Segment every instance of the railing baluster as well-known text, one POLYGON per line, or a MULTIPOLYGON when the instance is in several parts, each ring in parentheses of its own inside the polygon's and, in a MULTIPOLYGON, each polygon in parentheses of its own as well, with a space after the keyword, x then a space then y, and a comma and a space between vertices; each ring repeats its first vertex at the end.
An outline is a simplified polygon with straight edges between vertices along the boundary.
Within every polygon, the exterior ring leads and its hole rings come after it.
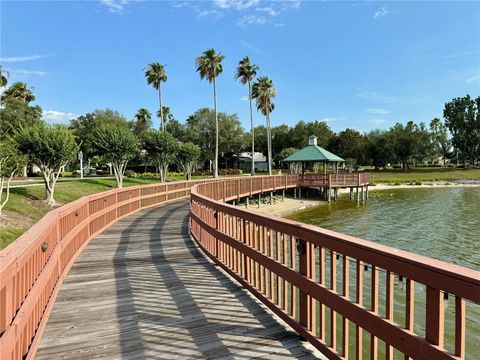
MULTIPOLYGON (((394 307, 394 274, 388 270, 386 273, 386 319, 393 321, 394 307)), ((391 360, 393 357, 393 348, 389 344, 385 343, 385 356, 386 360, 391 360)))
MULTIPOLYGON (((376 266, 372 264, 371 270, 372 274, 371 283, 371 310, 376 314, 378 314, 378 277, 379 271, 376 266)), ((371 334, 371 347, 370 345, 371 360, 376 360, 378 357, 378 341, 377 337, 373 334, 371 334)))
MULTIPOLYGON (((343 316, 342 319, 342 332, 343 336, 342 341, 342 353, 344 358, 348 360, 349 354, 349 322, 347 318, 343 316)), ((347 255, 343 255, 343 296, 348 299, 349 297, 349 270, 350 272, 349 263, 349 259, 347 255)))
POLYGON ((461 359, 465 359, 465 301, 461 297, 455 296, 455 355, 461 359))
MULTIPOLYGON (((331 335, 330 340, 330 346, 336 351, 337 334, 336 319, 336 312, 332 309, 330 309, 330 331, 331 335)), ((331 267, 330 272, 330 289, 334 292, 336 292, 336 252, 332 250, 330 260, 331 267)))
MULTIPOLYGON (((290 299, 291 303, 290 314, 293 318, 296 318, 296 292, 294 286, 290 282, 290 299)), ((295 239, 292 235, 290 238, 290 260, 291 268, 295 270, 296 269, 296 265, 295 244, 295 239)))
POLYGON ((427 285, 426 292, 426 313, 425 334, 425 338, 433 344, 443 348, 444 332, 444 319, 443 296, 442 292, 438 289, 428 286, 427 285))
MULTIPOLYGON (((326 272, 325 263, 325 250, 323 247, 319 247, 319 282, 321 286, 325 286, 325 270, 326 272)), ((320 303, 320 311, 319 315, 320 317, 319 332, 319 336, 322 341, 325 341, 326 328, 325 315, 325 305, 322 303, 320 303)))
MULTIPOLYGON (((356 269, 356 303, 361 306, 363 305, 363 268, 361 260, 357 260, 356 269)), ((363 329, 358 325, 356 325, 356 359, 361 360, 363 359, 363 329)))

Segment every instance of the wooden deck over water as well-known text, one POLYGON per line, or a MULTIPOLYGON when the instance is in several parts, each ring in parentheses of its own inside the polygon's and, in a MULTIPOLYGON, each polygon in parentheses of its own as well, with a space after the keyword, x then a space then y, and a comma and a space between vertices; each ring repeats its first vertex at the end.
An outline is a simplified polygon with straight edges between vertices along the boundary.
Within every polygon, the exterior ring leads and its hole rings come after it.
POLYGON ((310 345, 300 339, 297 334, 289 330, 262 305, 220 270, 200 252, 188 234, 188 202, 182 201, 143 211, 118 222, 91 242, 75 263, 61 289, 46 327, 36 359, 143 359, 238 358, 287 359, 292 358, 313 359, 320 355, 310 345))

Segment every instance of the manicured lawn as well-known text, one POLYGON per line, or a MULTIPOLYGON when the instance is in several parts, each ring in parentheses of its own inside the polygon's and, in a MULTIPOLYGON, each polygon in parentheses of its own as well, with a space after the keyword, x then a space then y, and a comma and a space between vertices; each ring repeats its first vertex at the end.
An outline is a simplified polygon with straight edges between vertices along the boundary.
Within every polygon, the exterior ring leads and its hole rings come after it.
POLYGON ((401 169, 391 169, 375 171, 373 170, 366 170, 372 173, 372 181, 375 183, 406 183, 415 182, 438 181, 469 180, 480 180, 480 169, 474 169, 464 170, 460 168, 450 168, 420 167, 404 171, 401 169))
MULTIPOLYGON (((33 187, 12 188, 10 195, 10 199, 5 208, 4 207, 6 218, 1 220, 0 229, 0 249, 5 247, 17 238, 52 209, 43 202, 45 191, 43 186, 31 186, 33 187)), ((92 178, 90 179, 58 183, 55 190, 55 197, 56 201, 62 204, 68 203, 77 199, 83 196, 111 189, 115 186, 115 179, 110 179, 92 178)), ((134 179, 128 178, 124 178, 124 187, 159 182, 158 179, 146 178, 138 178, 134 179)))

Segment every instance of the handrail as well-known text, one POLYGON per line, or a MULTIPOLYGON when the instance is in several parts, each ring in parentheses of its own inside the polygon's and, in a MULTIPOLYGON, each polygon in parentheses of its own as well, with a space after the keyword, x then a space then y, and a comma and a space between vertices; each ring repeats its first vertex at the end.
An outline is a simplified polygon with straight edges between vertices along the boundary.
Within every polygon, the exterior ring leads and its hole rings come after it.
MULTIPOLYGON (((213 184, 198 184, 191 189, 191 234, 206 253, 210 257, 260 300, 330 359, 348 358, 350 345, 355 344, 355 359, 362 359, 365 348, 374 360, 379 354, 379 339, 385 343, 384 354, 386 359, 393 359, 394 348, 404 354, 405 358, 424 359, 465 359, 466 303, 479 313, 480 295, 480 272, 313 226, 253 212, 224 203, 225 197, 219 196, 219 189, 228 188, 231 194, 240 193, 252 194, 272 190, 272 186, 259 186, 246 179, 236 180, 224 179, 213 184), (455 305, 449 307, 454 324, 446 328, 444 319, 447 312, 443 301, 453 295, 455 305), (425 315, 425 330, 414 326, 414 313, 422 310, 425 315), (349 327, 352 323, 355 329, 355 341, 350 340, 349 327), (395 277, 400 282, 406 286, 400 291, 395 288, 395 277), (366 342, 365 332, 370 333, 370 340, 366 342), (453 343, 446 345, 445 336, 453 343), (402 315, 399 321, 398 312, 402 315)), ((316 176, 324 183, 324 177, 315 175, 310 179, 306 176, 299 176, 299 187, 311 182, 316 176)), ((368 183, 368 174, 352 174, 359 184, 368 183)), ((282 181, 281 177, 269 177, 269 183, 282 181)))

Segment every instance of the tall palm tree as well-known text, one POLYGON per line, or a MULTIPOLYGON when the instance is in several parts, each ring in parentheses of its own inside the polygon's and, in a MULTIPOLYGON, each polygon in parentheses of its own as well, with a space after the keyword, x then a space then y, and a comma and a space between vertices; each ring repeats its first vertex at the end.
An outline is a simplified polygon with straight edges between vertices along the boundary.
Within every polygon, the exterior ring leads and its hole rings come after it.
POLYGON ((148 110, 144 108, 140 108, 135 115, 136 122, 134 128, 134 132, 137 136, 137 137, 141 138, 146 131, 151 127, 151 114, 148 110))
POLYGON ((215 122, 216 126, 216 143, 215 148, 214 171, 214 177, 218 179, 218 153, 219 133, 218 118, 217 107, 216 84, 216 77, 223 71, 222 62, 225 56, 220 53, 216 53, 213 48, 202 52, 204 53, 196 58, 197 71, 199 74, 201 79, 207 79, 208 83, 213 83, 214 99, 215 122))
POLYGON ((255 171, 254 156, 255 152, 254 147, 254 125, 253 120, 252 99, 251 82, 256 75, 259 69, 257 65, 251 64, 248 55, 241 60, 239 62, 236 72, 235 79, 240 81, 244 85, 248 84, 248 94, 250 111, 251 129, 252 142, 251 151, 252 155, 251 166, 251 176, 255 175, 255 171))
POLYGON ((273 84, 272 80, 265 76, 266 77, 259 77, 253 85, 252 90, 252 97, 256 99, 257 109, 261 111, 266 117, 267 131, 267 140, 268 162, 268 167, 269 175, 272 175, 272 151, 271 134, 270 117, 270 113, 274 110, 275 106, 272 100, 277 96, 277 92, 273 84))
POLYGON ((27 104, 36 99, 32 92, 31 88, 28 88, 26 83, 22 82, 14 82, 8 89, 3 92, 2 96, 2 100, 9 99, 16 99, 22 101, 27 104))
POLYGON ((164 131, 165 129, 165 124, 163 121, 164 117, 163 116, 162 93, 161 88, 161 82, 167 82, 167 76, 165 70, 165 66, 158 63, 152 63, 148 65, 145 71, 145 76, 149 85, 150 83, 154 88, 158 90, 159 94, 159 98, 161 117, 161 130, 164 131))
POLYGON ((7 85, 8 81, 9 73, 0 66, 0 87, 5 87, 7 85))

